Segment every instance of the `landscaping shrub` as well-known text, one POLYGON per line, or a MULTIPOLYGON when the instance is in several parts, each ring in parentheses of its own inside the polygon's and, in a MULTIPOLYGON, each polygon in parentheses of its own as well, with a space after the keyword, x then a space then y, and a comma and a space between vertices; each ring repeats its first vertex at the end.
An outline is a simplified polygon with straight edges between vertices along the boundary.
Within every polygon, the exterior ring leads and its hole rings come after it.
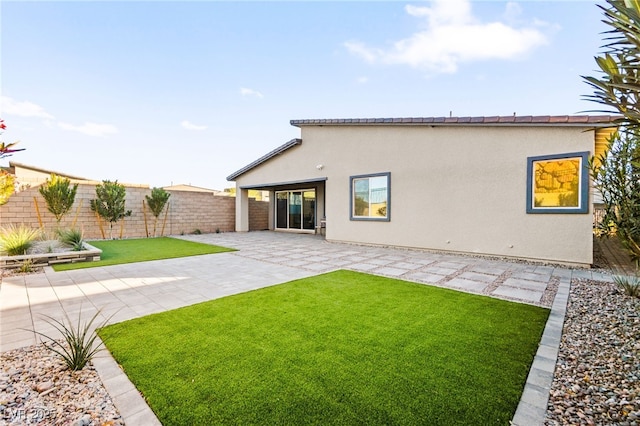
POLYGON ((0 229, 0 252, 5 253, 10 256, 21 255, 25 255, 36 239, 40 236, 40 230, 28 227, 24 224, 18 225, 12 225, 0 229))
POLYGON ((7 203, 9 199, 13 194, 15 189, 15 176, 7 172, 2 170, 0 173, 0 205, 3 205, 7 203))
POLYGON ((640 278, 636 276, 614 276, 613 278, 616 285, 622 292, 629 296, 633 297, 640 298, 640 278))
MULTIPOLYGON (((162 188, 154 187, 151 192, 151 196, 147 195, 145 197, 147 203, 154 217, 153 232, 153 236, 156 237, 156 232, 158 219, 168 202, 170 194, 162 188)), ((163 228, 164 231, 164 225, 163 228)))
POLYGON ((18 270, 21 273, 29 273, 34 271, 33 261, 30 259, 25 259, 21 265, 18 270))
POLYGON ((111 240, 113 237, 113 224, 126 217, 131 216, 132 212, 125 209, 126 189, 124 185, 120 184, 116 181, 103 180, 102 184, 96 186, 96 199, 91 199, 90 204, 91 210, 95 212, 102 218, 109 223, 110 228, 109 237, 111 240))
POLYGON ((80 251, 84 249, 84 238, 82 230, 75 228, 69 228, 71 229, 58 230, 58 239, 63 243, 67 245, 71 246, 74 251, 80 251))
POLYGON ((52 173, 45 183, 38 190, 45 200, 48 209, 55 217, 58 225, 63 217, 71 208, 75 200, 76 193, 78 188, 78 184, 70 185, 70 180, 52 173))
MULTIPOLYGON (((33 331, 37 334, 45 338, 51 342, 49 349, 60 356, 69 369, 76 371, 83 369, 88 362, 92 359, 94 355, 102 349, 101 345, 93 345, 98 337, 95 331, 91 331, 92 325, 100 314, 100 310, 87 322, 81 325, 81 311, 79 312, 77 323, 73 324, 65 311, 65 321, 61 321, 47 315, 42 315, 47 318, 46 322, 51 325, 62 334, 64 343, 41 332, 33 331)), ((109 317, 97 327, 104 327, 111 317, 109 317)))
POLYGON ((637 264, 640 260, 640 165, 637 160, 640 156, 640 129, 623 133, 616 133, 612 138, 610 147, 598 160, 592 159, 590 164, 594 187, 598 190, 602 198, 605 209, 605 213, 596 234, 605 236, 614 235, 618 237, 633 261, 637 264))

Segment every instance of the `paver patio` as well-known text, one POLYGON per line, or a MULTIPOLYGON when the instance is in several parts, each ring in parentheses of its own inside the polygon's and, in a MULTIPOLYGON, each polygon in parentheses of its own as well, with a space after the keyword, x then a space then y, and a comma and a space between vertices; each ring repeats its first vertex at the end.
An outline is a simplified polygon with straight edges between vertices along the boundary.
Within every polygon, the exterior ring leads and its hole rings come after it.
POLYGON ((565 268, 411 250, 353 245, 327 242, 318 236, 267 232, 184 235, 179 238, 236 248, 238 252, 57 272, 47 267, 45 273, 5 277, 0 287, 0 352, 36 343, 35 335, 25 328, 49 333, 53 329, 42 319, 42 315, 61 316, 63 308, 73 319, 81 312, 87 319, 100 309, 102 319, 112 315, 112 323, 259 288, 338 269, 348 269, 393 277, 551 307, 557 284, 579 277, 610 280, 608 274, 582 269, 574 270, 565 268))

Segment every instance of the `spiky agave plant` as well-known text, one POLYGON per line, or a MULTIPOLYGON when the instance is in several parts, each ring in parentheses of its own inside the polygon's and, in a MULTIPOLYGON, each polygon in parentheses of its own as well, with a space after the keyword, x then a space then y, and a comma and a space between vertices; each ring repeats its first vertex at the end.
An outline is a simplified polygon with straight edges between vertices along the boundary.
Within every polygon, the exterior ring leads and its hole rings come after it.
MULTIPOLYGON (((44 320, 61 333, 63 338, 63 342, 48 335, 34 330, 35 333, 50 341, 49 349, 60 356, 68 368, 73 371, 78 371, 84 368, 91 360, 95 354, 102 350, 102 343, 95 344, 98 336, 92 326, 101 312, 99 309, 88 322, 82 323, 81 318, 82 309, 79 311, 77 323, 73 324, 66 312, 64 313, 65 319, 61 321, 52 317, 47 315, 42 316, 48 319, 44 320)), ((111 315, 96 328, 104 327, 113 315, 111 315)))
POLYGON ((627 295, 636 298, 640 298, 640 277, 634 276, 614 276, 613 278, 616 285, 619 289, 627 295))
POLYGON ((59 229, 57 232, 59 240, 63 243, 71 246, 74 251, 80 251, 84 249, 84 235, 82 230, 75 228, 68 229, 59 229))

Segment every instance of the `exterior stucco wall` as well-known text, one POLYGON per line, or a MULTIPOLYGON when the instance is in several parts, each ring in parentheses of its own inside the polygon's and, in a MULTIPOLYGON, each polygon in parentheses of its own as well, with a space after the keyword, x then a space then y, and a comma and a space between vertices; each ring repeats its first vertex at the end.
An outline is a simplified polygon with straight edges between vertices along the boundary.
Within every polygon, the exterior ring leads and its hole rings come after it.
POLYGON ((236 181, 239 187, 270 183, 288 182, 326 177, 326 235, 328 240, 400 246, 523 258, 589 265, 592 261, 592 214, 526 214, 526 183, 527 157, 585 151, 592 153, 594 148, 594 132, 585 127, 539 127, 389 126, 302 126, 302 144, 293 148, 240 176, 236 181), (391 220, 387 222, 350 221, 349 216, 349 176, 381 172, 391 172, 391 220))

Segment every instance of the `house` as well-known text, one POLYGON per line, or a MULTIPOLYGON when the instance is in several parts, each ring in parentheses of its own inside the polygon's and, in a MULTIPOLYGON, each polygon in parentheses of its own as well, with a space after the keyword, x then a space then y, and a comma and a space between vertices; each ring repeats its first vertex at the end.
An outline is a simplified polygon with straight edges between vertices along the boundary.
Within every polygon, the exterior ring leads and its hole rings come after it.
POLYGON ((228 196, 229 194, 223 191, 212 189, 194 186, 189 184, 178 184, 176 185, 165 186, 161 188, 167 191, 186 191, 193 192, 210 193, 214 195, 221 196, 228 196))
POLYGON ((615 129, 615 116, 513 116, 476 117, 291 120, 291 124, 301 129, 301 137, 289 141, 227 177, 236 183, 236 231, 249 231, 248 190, 270 190, 269 228, 278 231, 314 233, 323 230, 327 240, 517 258, 585 266, 592 264, 592 198, 587 163, 589 157, 606 149, 608 138, 615 129))
POLYGON ((14 175, 22 187, 33 187, 41 185, 51 177, 51 174, 55 174, 61 177, 69 179, 74 182, 78 183, 83 182, 92 182, 92 180, 59 172, 21 163, 10 161, 8 167, 2 168, 9 173, 14 175))

